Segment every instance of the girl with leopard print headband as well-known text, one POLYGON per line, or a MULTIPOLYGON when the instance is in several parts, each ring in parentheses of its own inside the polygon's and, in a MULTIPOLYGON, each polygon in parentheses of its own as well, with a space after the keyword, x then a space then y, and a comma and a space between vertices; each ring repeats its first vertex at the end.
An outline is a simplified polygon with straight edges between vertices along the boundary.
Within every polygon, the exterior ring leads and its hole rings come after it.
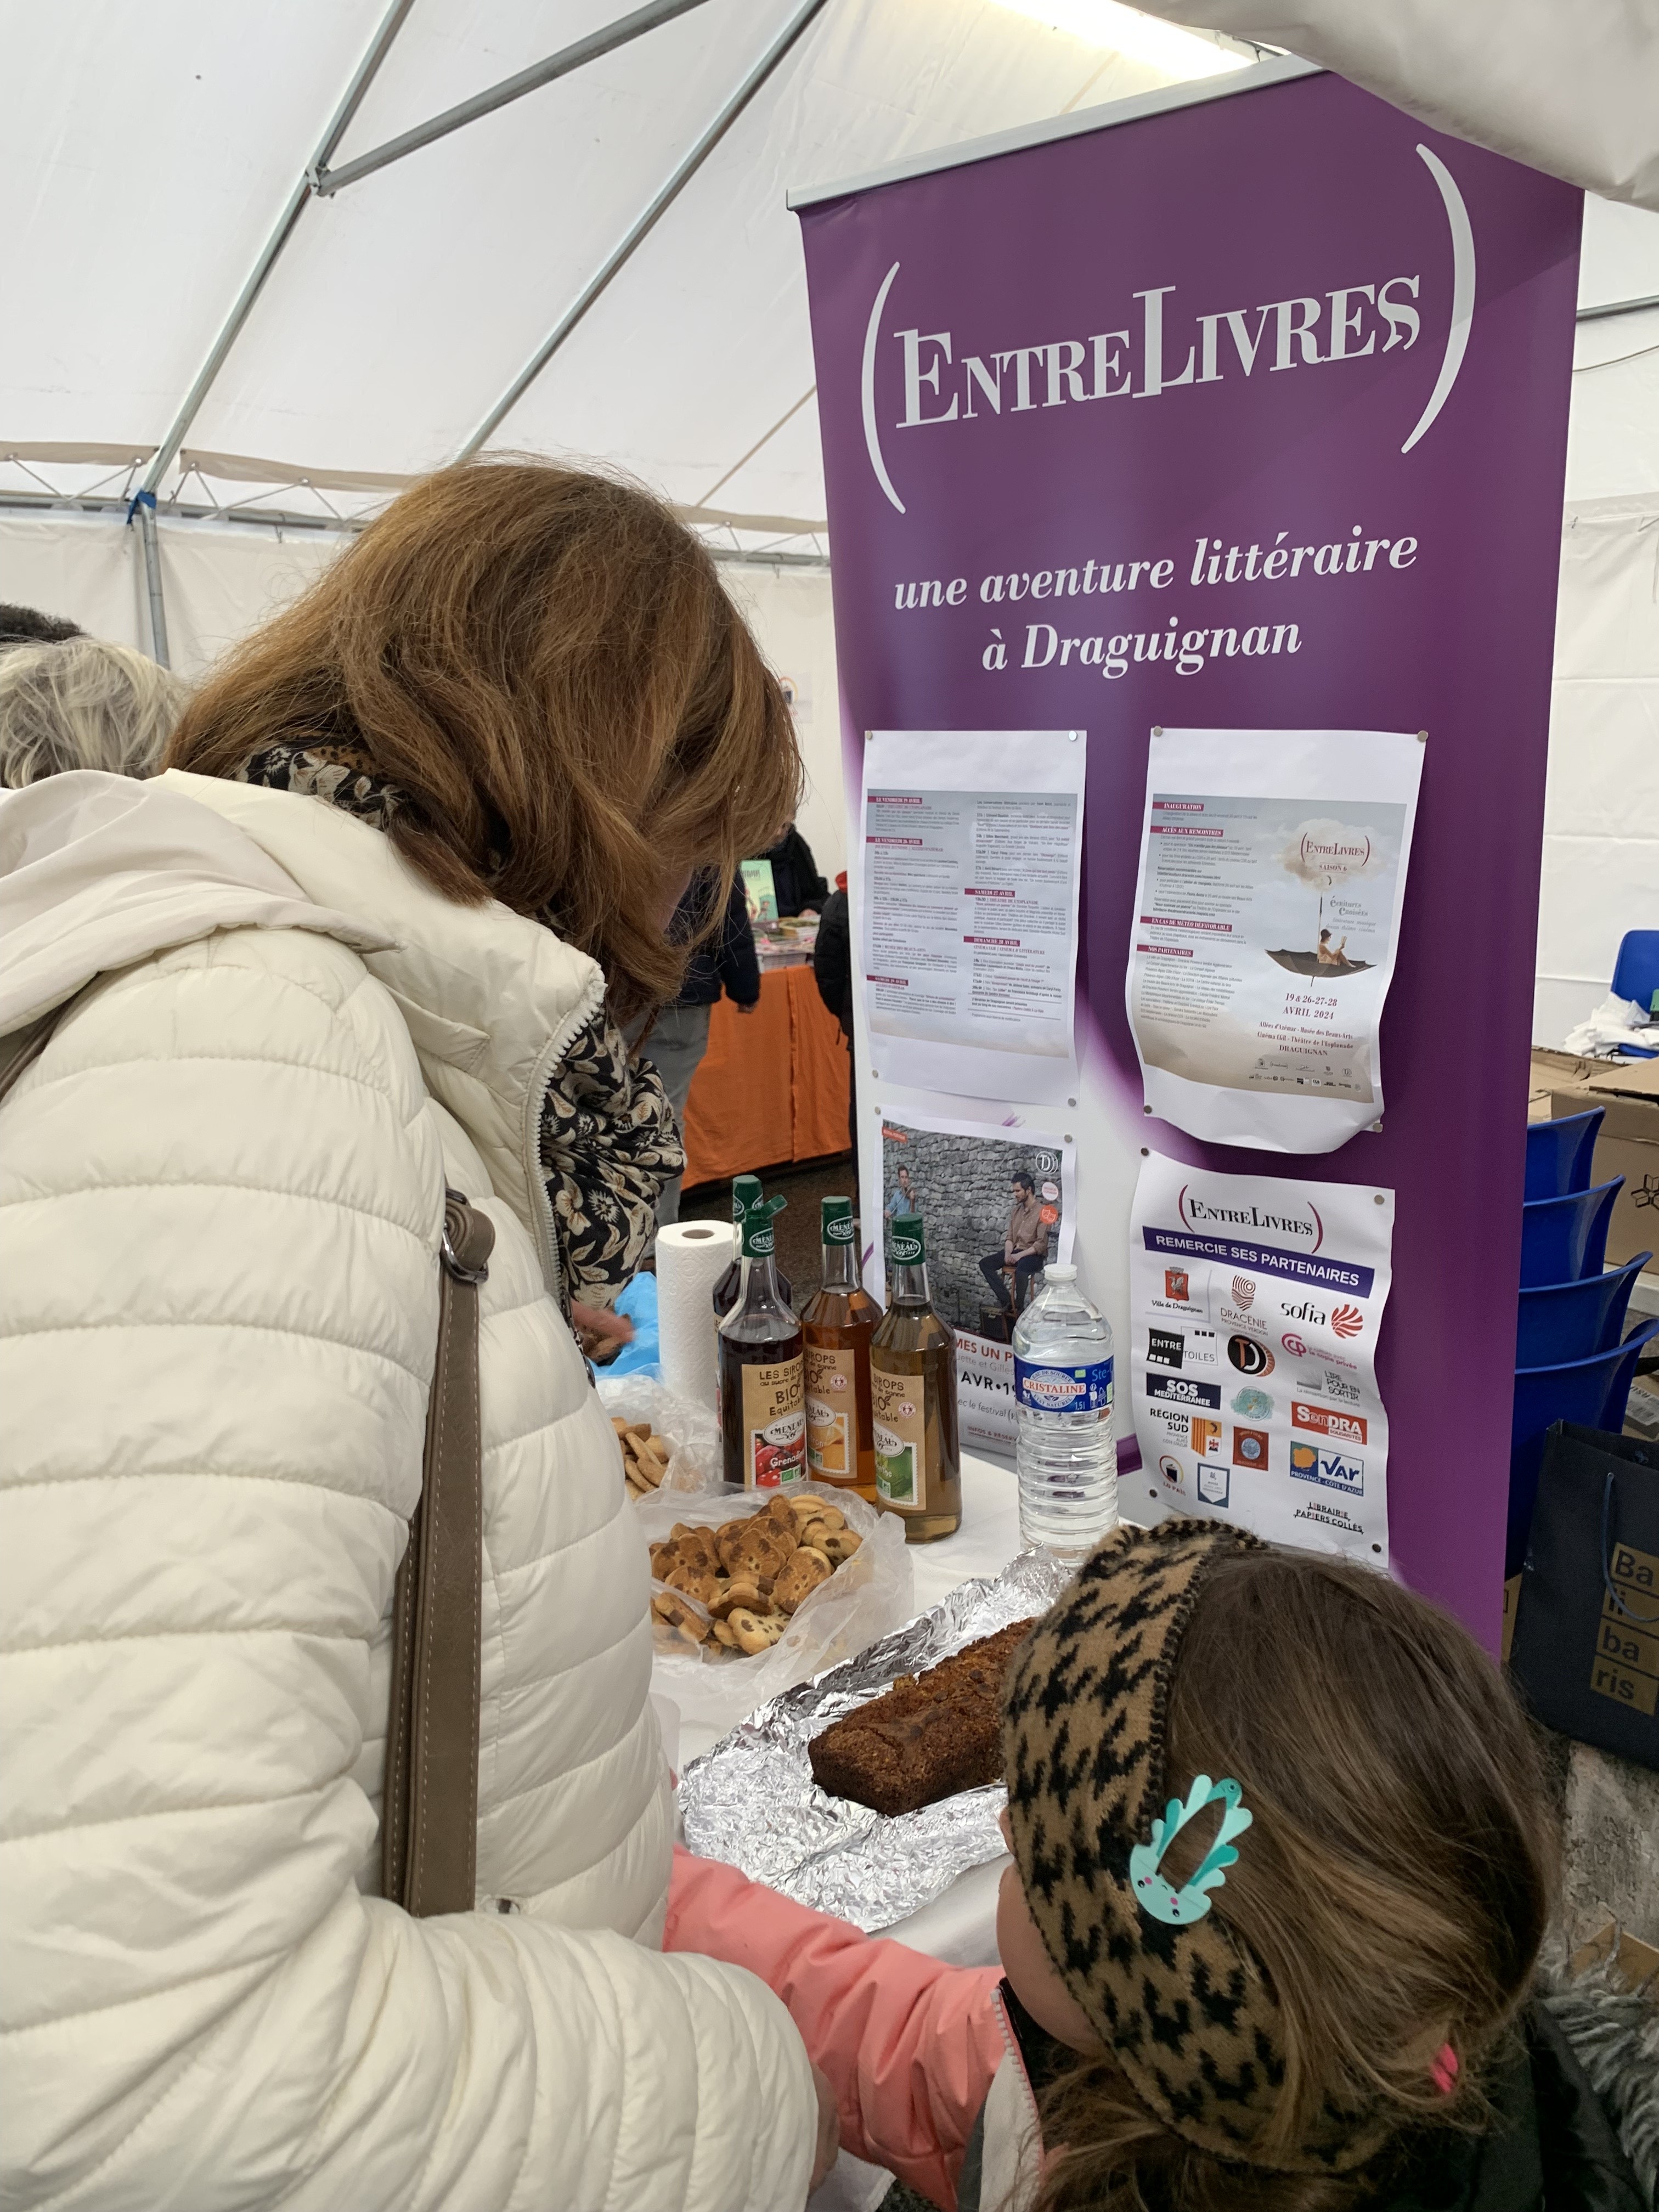
POLYGON ((1554 1825, 1528 1729, 1495 1668, 1455 1621, 1388 1578, 1334 1559, 1272 1550, 1243 1532, 1182 1520, 1113 1533, 1014 1657, 1004 1692, 1009 1865, 999 1895, 999 1969, 954 1969, 796 1905, 721 1866, 678 1858, 666 1940, 758 1972, 782 1997, 837 2094, 842 2143, 952 2212, 1532 2212, 1569 2201, 1638 2212, 1637 2186, 1571 2051, 1528 1996, 1555 1890, 1554 1825), (1574 2175, 1603 2193, 1564 2194, 1574 2175))

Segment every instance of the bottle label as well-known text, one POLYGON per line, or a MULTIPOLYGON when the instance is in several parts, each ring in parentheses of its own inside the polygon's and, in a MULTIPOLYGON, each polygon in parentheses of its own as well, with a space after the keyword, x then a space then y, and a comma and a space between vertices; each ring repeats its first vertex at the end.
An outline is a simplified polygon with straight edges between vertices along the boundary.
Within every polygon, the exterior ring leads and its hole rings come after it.
POLYGON ((807 1462, 812 1478, 843 1481, 856 1474, 856 1354, 851 1349, 808 1346, 805 1353, 807 1462))
POLYGON ((804 1480, 805 1474, 805 1425, 802 1358, 776 1363, 741 1367, 744 1486, 749 1488, 775 1489, 804 1480))
POLYGON ((1109 1413, 1113 1403, 1113 1358, 1090 1364, 1063 1368, 1048 1363, 1028 1361, 1015 1356, 1015 1393, 1018 1405, 1034 1411, 1050 1413, 1109 1413))
POLYGON ((871 1374, 876 1490, 882 1501, 902 1511, 925 1511, 927 1507, 925 1376, 884 1370, 872 1362, 871 1374))

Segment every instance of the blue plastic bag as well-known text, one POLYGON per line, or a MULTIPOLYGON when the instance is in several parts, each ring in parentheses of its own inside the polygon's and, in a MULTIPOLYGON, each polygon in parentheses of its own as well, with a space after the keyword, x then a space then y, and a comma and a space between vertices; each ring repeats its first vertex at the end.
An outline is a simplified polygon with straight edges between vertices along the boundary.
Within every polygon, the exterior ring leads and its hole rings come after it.
POLYGON ((656 1275, 647 1272, 635 1275, 615 1300, 614 1311, 632 1320, 635 1334, 615 1359, 599 1371, 606 1376, 645 1375, 660 1380, 658 1289, 656 1275))

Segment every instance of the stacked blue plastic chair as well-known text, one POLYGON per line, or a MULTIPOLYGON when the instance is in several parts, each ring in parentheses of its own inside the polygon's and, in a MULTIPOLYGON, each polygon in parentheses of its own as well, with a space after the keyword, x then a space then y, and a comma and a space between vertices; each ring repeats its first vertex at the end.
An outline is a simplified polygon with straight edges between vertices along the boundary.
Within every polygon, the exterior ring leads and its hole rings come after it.
POLYGON ((1644 1252, 1611 1272, 1603 1267, 1610 1217, 1623 1177, 1592 1185, 1592 1163, 1603 1109, 1528 1126, 1505 1574, 1519 1572, 1526 1547, 1547 1431, 1558 1420, 1617 1432, 1623 1425, 1628 1394, 1642 1347, 1659 1332, 1659 1318, 1649 1319, 1625 1335, 1625 1320, 1636 1278, 1653 1255, 1644 1252))
MULTIPOLYGON (((1631 931, 1622 938, 1610 987, 1614 996, 1636 1003, 1648 1014, 1659 1016, 1659 931, 1631 931)), ((1620 1046, 1621 1055, 1637 1058, 1659 1057, 1652 1047, 1631 1042, 1620 1046)))

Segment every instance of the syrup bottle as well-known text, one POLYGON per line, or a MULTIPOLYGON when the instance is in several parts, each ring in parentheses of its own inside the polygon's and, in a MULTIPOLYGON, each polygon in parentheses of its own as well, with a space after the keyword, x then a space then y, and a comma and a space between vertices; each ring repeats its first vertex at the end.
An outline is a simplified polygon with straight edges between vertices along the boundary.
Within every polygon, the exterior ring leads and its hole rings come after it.
POLYGON ((962 1500, 954 1332, 933 1307, 928 1291, 922 1219, 915 1214, 897 1217, 890 1223, 887 1255, 890 1271, 890 1303, 872 1340, 870 1353, 876 1500, 878 1508, 903 1515, 907 1543, 927 1542, 951 1534, 961 1524, 962 1500))
POLYGON ((802 1328, 780 1287, 775 1270, 774 1217, 787 1202, 763 1200, 757 1179, 745 1178, 752 1185, 741 1215, 740 1280, 737 1298, 720 1324, 718 1351, 719 1390, 725 1480, 751 1489, 773 1490, 800 1483, 806 1476, 802 1328))
MULTIPOLYGON (((741 1244, 727 1269, 718 1278, 712 1294, 713 1310, 717 1326, 737 1302, 741 1283, 741 1244)), ((760 1200, 762 1188, 759 1179, 752 1175, 742 1175, 733 1179, 732 1221, 740 1227, 746 1206, 760 1200)), ((777 1285, 786 1304, 793 1304, 793 1285, 781 1269, 776 1270, 777 1285)))
POLYGON ((829 1196, 822 1200, 823 1285, 801 1315, 805 1348, 807 1462, 811 1480, 854 1489, 873 1502, 876 1493, 872 1419, 869 1346, 883 1313, 879 1304, 863 1288, 860 1277, 857 1227, 850 1199, 829 1196))

